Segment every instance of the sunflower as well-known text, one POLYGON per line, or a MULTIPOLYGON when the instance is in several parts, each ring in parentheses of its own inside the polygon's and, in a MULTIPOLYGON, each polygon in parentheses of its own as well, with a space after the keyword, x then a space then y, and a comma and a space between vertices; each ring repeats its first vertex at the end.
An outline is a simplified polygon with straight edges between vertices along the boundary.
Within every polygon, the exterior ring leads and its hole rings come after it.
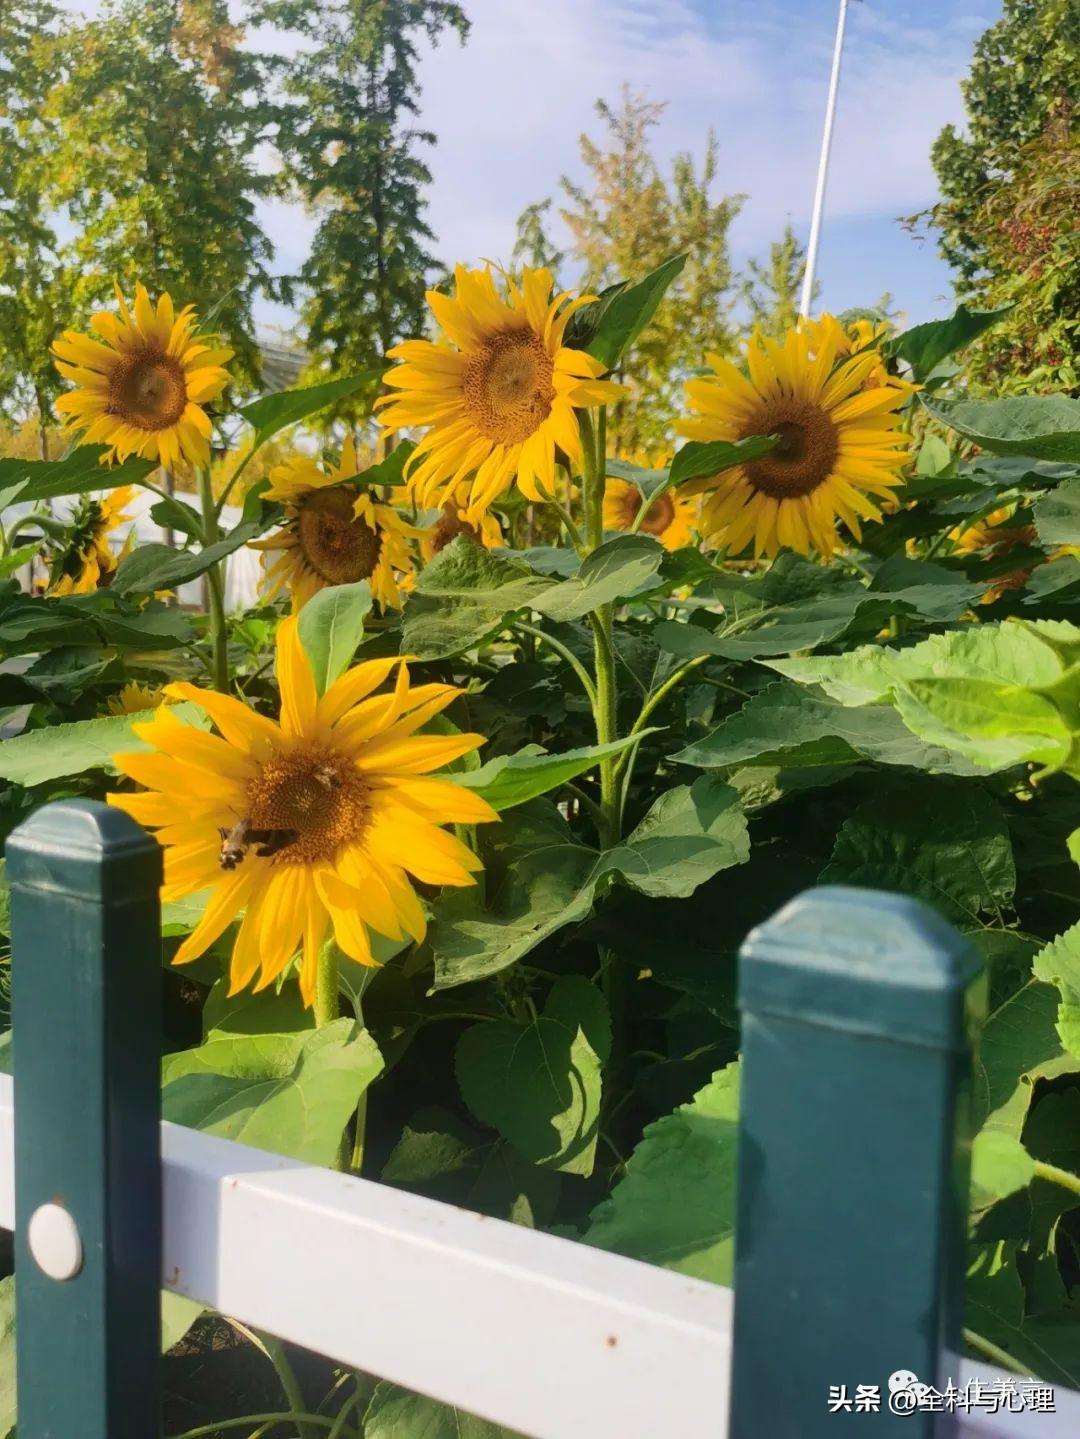
POLYGON ((276 661, 282 700, 278 723, 233 698, 179 681, 167 686, 167 696, 196 703, 213 719, 218 735, 184 724, 168 706, 132 729, 155 753, 124 753, 113 758, 121 772, 149 788, 145 793, 109 794, 109 801, 152 828, 165 850, 165 901, 211 889, 202 919, 175 953, 179 965, 201 956, 244 910, 231 955, 231 993, 237 993, 259 973, 256 989, 274 982, 300 950, 300 986, 306 1004, 313 1004, 319 952, 329 933, 346 956, 372 966, 371 930, 393 939, 423 939, 426 921, 411 880, 434 885, 470 886, 481 864, 464 843, 438 826, 484 822, 498 818, 487 803, 464 788, 431 772, 480 746, 479 734, 415 734, 461 692, 445 683, 411 686, 406 662, 393 657, 368 661, 346 672, 319 698, 293 615, 279 626, 276 661), (396 680, 390 693, 374 693, 396 667, 396 680))
MULTIPOLYGON (((638 531, 656 537, 666 549, 676 550, 690 544, 697 511, 697 502, 669 489, 649 507, 638 531)), ((607 476, 603 509, 604 530, 631 531, 641 508, 642 495, 637 486, 618 477, 607 476)), ((651 456, 640 450, 620 457, 639 468, 652 470, 668 468, 672 455, 651 456)))
POLYGON ((679 432, 697 441, 736 440, 755 435, 779 435, 777 447, 760 458, 682 486, 682 495, 706 493, 698 525, 700 534, 736 555, 753 543, 755 554, 773 556, 784 546, 807 554, 813 545, 828 559, 837 545, 836 522, 839 517, 859 540, 862 519, 880 520, 880 503, 903 483, 899 472, 910 454, 896 412, 906 397, 896 387, 863 388, 879 357, 872 351, 835 363, 835 335, 827 335, 812 357, 807 333, 795 327, 778 343, 755 330, 746 350, 747 373, 717 355, 707 356, 714 375, 686 382, 687 399, 698 416, 678 423, 679 432))
POLYGON ((862 386, 867 389, 888 386, 898 389, 905 395, 911 394, 921 387, 890 373, 881 347, 890 334, 887 322, 876 322, 864 317, 845 324, 835 316, 825 313, 815 319, 801 317, 799 327, 807 335, 811 354, 816 354, 823 345, 831 342, 835 347, 835 360, 848 359, 854 355, 873 351, 876 360, 862 386))
POLYGON ((438 519, 419 532, 421 556, 425 565, 455 539, 461 536, 490 550, 503 545, 502 529, 498 518, 490 512, 481 513, 470 520, 466 509, 468 488, 467 484, 448 497, 443 504, 438 519))
POLYGON ((157 708, 168 701, 161 687, 145 685, 131 680, 106 702, 109 715, 126 715, 138 713, 157 708))
MULTIPOLYGON (((988 559, 998 559, 1016 549, 1037 546, 1039 536, 1033 524, 1009 524, 1014 512, 1011 507, 1005 506, 992 511, 983 518, 967 526, 959 526, 950 531, 948 536, 958 553, 973 554, 984 550, 988 559)), ((989 605, 1001 598, 1003 594, 1025 588, 1035 567, 1040 562, 1037 557, 1028 565, 994 576, 990 586, 978 601, 982 605, 989 605)))
POLYGON ((359 473, 355 445, 351 438, 345 442, 339 464, 329 473, 310 457, 297 457, 272 470, 265 498, 282 502, 286 512, 286 527, 268 539, 254 542, 252 548, 279 553, 266 572, 266 596, 271 598, 287 585, 296 611, 320 589, 367 579, 375 599, 385 608, 401 607, 402 577, 412 576, 414 565, 409 542, 417 533, 392 506, 378 502, 348 482, 359 473))
POLYGON ((119 552, 113 552, 108 536, 133 517, 125 509, 134 501, 136 486, 118 486, 102 500, 83 497, 76 506, 66 542, 55 551, 47 592, 57 596, 89 592, 108 586, 133 542, 134 530, 130 532, 119 552))
POLYGON ((202 405, 220 395, 230 378, 224 366, 233 353, 196 334, 196 314, 190 305, 175 315, 171 296, 163 293, 154 309, 144 286, 138 285, 132 314, 117 287, 120 317, 106 311, 93 314, 90 323, 100 339, 68 330, 53 346, 58 372, 77 387, 55 401, 68 429, 82 432, 81 443, 100 443, 111 446, 110 461, 138 455, 174 468, 182 458, 197 466, 209 464, 211 423, 202 405))
POLYGON ((556 446, 573 462, 582 463, 582 448, 574 410, 618 399, 622 388, 601 378, 605 366, 585 352, 563 344, 567 323, 577 309, 594 301, 592 296, 552 295, 553 279, 548 268, 524 269, 519 283, 506 275, 501 295, 490 270, 456 267, 454 297, 430 290, 426 299, 448 343, 411 339, 388 351, 400 363, 384 378, 397 393, 379 399, 380 421, 390 433, 415 426, 428 428, 410 460, 410 488, 422 506, 440 508, 462 481, 471 478, 466 508, 471 524, 515 481, 528 500, 539 501, 554 495, 556 446))

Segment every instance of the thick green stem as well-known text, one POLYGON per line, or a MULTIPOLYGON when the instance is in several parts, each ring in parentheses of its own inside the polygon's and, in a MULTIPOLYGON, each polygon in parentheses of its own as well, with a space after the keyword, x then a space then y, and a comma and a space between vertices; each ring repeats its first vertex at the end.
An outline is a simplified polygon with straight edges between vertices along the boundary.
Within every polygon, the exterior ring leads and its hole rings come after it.
POLYGON ((333 940, 327 939, 321 948, 316 975, 316 985, 313 1009, 316 1026, 321 1027, 331 1023, 339 1018, 339 984, 337 951, 333 940))
MULTIPOLYGON (((209 633, 212 656, 212 675, 214 687, 222 693, 229 693, 229 680, 227 644, 228 640, 224 598, 224 576, 222 563, 218 562, 206 572, 209 597, 209 633)), ((209 469, 203 468, 198 471, 198 483, 203 522, 203 548, 215 544, 220 537, 217 513, 209 469)))
POLYGON ((1034 1177, 1059 1185, 1075 1194, 1080 1195, 1080 1177, 1062 1168, 1042 1161, 1034 1161, 1034 1177))

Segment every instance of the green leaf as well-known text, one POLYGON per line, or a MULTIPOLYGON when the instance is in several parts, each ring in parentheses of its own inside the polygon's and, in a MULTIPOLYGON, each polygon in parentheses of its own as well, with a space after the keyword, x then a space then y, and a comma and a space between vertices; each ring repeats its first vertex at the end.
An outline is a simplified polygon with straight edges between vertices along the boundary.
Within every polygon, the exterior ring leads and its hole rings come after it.
POLYGON ((603 309, 597 328, 587 347, 587 352, 602 362, 608 372, 615 369, 620 360, 655 314, 663 295, 685 266, 688 256, 681 253, 664 262, 639 282, 625 286, 603 309))
POLYGON ((920 400, 932 417, 976 443, 982 448, 998 454, 1023 456, 1066 463, 1080 463, 1080 402, 1062 395, 1036 396, 1016 396, 993 400, 962 399, 949 401, 929 399, 924 393, 920 400))
POLYGON ((132 550, 122 561, 110 587, 119 594, 142 594, 175 588, 203 574, 213 565, 263 533, 273 521, 272 513, 265 518, 242 521, 227 536, 211 545, 198 550, 176 550, 169 546, 158 544, 143 544, 132 550))
POLYGON ((988 680, 938 678, 926 680, 912 680, 896 695, 897 708, 907 724, 920 737, 958 752, 986 768, 1001 769, 1028 761, 1055 766, 1063 764, 1071 752, 1072 736, 1056 706, 1049 700, 1022 688, 1002 686, 988 680))
POLYGON ((6 579, 35 557, 41 548, 43 541, 38 541, 32 544, 21 546, 0 558, 0 579, 6 579))
POLYGON ((800 767, 847 765, 862 760, 939 772, 969 775, 981 772, 973 763, 940 747, 929 746, 913 735, 893 708, 881 705, 846 706, 820 692, 790 683, 777 683, 755 694, 739 711, 723 720, 711 733, 673 756, 677 762, 705 768, 723 768, 745 765, 800 767))
POLYGON ((1080 924, 1076 924, 1035 955, 1033 970, 1035 977, 1054 985, 1059 989, 1060 1001, 1057 1017, 1057 1032, 1065 1049, 1076 1058, 1080 1060, 1080 924))
POLYGON ((384 459, 369 467, 349 482, 367 488, 374 486, 396 487, 405 484, 405 469, 416 447, 413 441, 403 440, 396 444, 384 459))
POLYGON ((478 793, 498 811, 505 811, 552 790, 595 767, 603 758, 621 753, 648 735, 659 732, 657 728, 650 728, 633 737, 627 737, 607 744, 588 746, 555 754, 538 753, 531 747, 516 754, 498 756, 475 770, 453 775, 456 782, 478 793))
POLYGON ((0 1435, 8 1439, 13 1431, 17 1415, 16 1378, 16 1308, 14 1275, 0 1279, 0 1435))
POLYGON ((966 1285, 966 1326, 1009 1354, 1020 1373, 1037 1376, 1048 1383, 1080 1388, 1080 1314, 1063 1309, 1054 1314, 1026 1315, 1024 1289, 1011 1248, 1003 1244, 978 1246, 966 1285))
POLYGON ((474 1025, 462 1034, 455 1053, 455 1070, 463 1098, 475 1116, 502 1134, 526 1160, 562 1171, 588 1176, 594 1167, 601 1098, 601 1065, 611 1049, 610 1019, 601 991, 581 976, 566 976, 555 981, 541 1015, 529 1022, 490 1021, 474 1025))
POLYGON ((927 322, 914 327, 887 341, 884 348, 888 356, 907 361, 917 382, 924 382, 943 360, 965 347, 986 330, 998 322, 1013 306, 1008 306, 986 311, 973 311, 961 303, 948 319, 927 322))
POLYGON ((160 500, 151 507, 150 516, 162 529, 172 529, 196 540, 201 539, 203 531, 203 519, 191 505, 170 496, 160 500))
POLYGON ((230 980, 224 976, 213 985, 203 1012, 204 1040, 199 1046, 165 1056, 162 1066, 162 1078, 165 1085, 188 1074, 210 1074, 248 1080, 287 1079, 292 1073, 315 1027, 312 1013, 303 1006, 297 987, 291 983, 280 990, 242 991, 231 999, 228 994, 230 980))
POLYGON ((648 469, 623 460, 608 458, 605 468, 607 476, 624 480, 635 485, 646 496, 651 496, 668 486, 670 478, 668 469, 648 469))
POLYGON ((953 679, 969 678, 1002 686, 1053 684, 1062 674, 1062 662, 1051 641, 1053 635, 1042 625, 1010 620, 1002 625, 980 624, 933 636, 911 647, 898 649, 882 645, 867 645, 840 655, 804 657, 767 661, 769 667, 801 683, 820 685, 830 696, 845 705, 856 706, 886 699, 915 680, 945 677, 953 679))
POLYGON ((516 560, 504 559, 467 540, 455 539, 422 571, 404 610, 402 648, 422 659, 446 658, 464 651, 503 629, 516 612, 530 608, 560 622, 580 618, 607 602, 634 597, 664 582, 658 577, 666 551, 650 536, 624 534, 603 543, 581 563, 573 577, 563 579, 537 574, 516 560))
POLYGON ((378 379, 382 372, 381 367, 332 380, 313 386, 265 395, 238 411, 254 430, 253 449, 258 448, 281 429, 313 416, 338 400, 348 397, 378 379))
POLYGON ((408 597, 403 614, 402 650, 423 659, 447 658, 462 652, 504 628, 509 616, 530 605, 534 597, 551 588, 552 581, 515 561, 493 555, 482 546, 457 537, 418 576, 414 592, 408 597))
POLYGON ((552 586, 532 599, 532 607, 553 620, 564 622, 581 618, 606 604, 627 599, 656 588, 658 573, 666 552, 656 539, 646 535, 622 534, 604 542, 582 561, 576 575, 552 586))
POLYGON ((157 462, 133 457, 119 465, 108 466, 101 463, 109 448, 104 446, 79 446, 59 460, 47 461, 14 458, 0 459, 0 489, 18 486, 18 495, 11 497, 23 502, 32 502, 93 491, 112 489, 122 485, 139 483, 157 468, 157 462))
POLYGON ((675 1112, 647 1126, 628 1164, 626 1175, 594 1212, 584 1240, 590 1244, 710 1282, 732 1284, 735 1213, 735 1159, 738 1135, 739 1067, 734 1063, 715 1073, 709 1083, 675 1112))
POLYGON ((386 1381, 380 1381, 376 1386, 364 1417, 364 1439, 523 1439, 508 1430, 436 1400, 412 1392, 386 1381))
POLYGON ((364 1092, 382 1070, 383 1060, 371 1035, 348 1019, 340 1019, 307 1034, 290 1073, 283 1075, 276 1071, 278 1055, 270 1056, 265 1074, 224 1075, 206 1072, 186 1073, 166 1084, 162 1095, 163 1117, 180 1124, 309 1163, 326 1166, 334 1164, 343 1131, 364 1092))
MULTIPOLYGON (((119 753, 147 750, 147 746, 133 734, 131 725, 152 720, 155 710, 56 725, 24 733, 4 740, 0 748, 0 777, 13 783, 29 786, 99 768, 114 772, 113 756, 119 753)), ((189 703, 169 706, 178 719, 201 728, 208 728, 208 721, 199 707, 189 703)))
POLYGON ((746 822, 734 791, 709 775, 660 795, 638 827, 617 847, 602 853, 578 842, 555 807, 540 800, 516 812, 487 843, 487 906, 468 896, 435 903, 436 921, 428 935, 435 961, 435 989, 442 989, 491 975, 512 964, 564 927, 590 915, 598 886, 618 881, 648 896, 682 898, 723 869, 745 862, 749 852, 746 822))
POLYGON ((974 1104, 978 1122, 1020 1138, 1036 1081, 1078 1071, 1077 1059, 1063 1051, 1056 1025, 1059 995, 1054 986, 1035 979, 1028 982, 991 1013, 981 1033, 975 1064, 974 1104))
POLYGON ((700 477, 711 477, 733 466, 750 462, 770 452, 779 441, 779 435, 753 435, 736 441, 712 441, 706 442, 690 441, 680 448, 673 459, 670 469, 670 483, 675 486, 700 477))
POLYGON ((1017 1138, 1000 1129, 984 1128, 975 1138, 972 1148, 970 1206, 975 1215, 982 1212, 1001 1199, 1028 1185, 1034 1177, 1034 1161, 1017 1138))
POLYGON ((301 610, 298 625, 299 638, 312 667, 317 692, 321 696, 348 667, 363 637, 365 619, 372 607, 372 598, 369 584, 365 580, 354 583, 329 587, 316 593, 301 610))
POLYGON ((1080 478, 1073 478, 1063 482, 1054 490, 1037 501, 1032 509, 1040 541, 1047 547, 1080 545, 1080 478))
POLYGON ((995 799, 977 786, 946 780, 913 779, 885 788, 853 813, 842 826, 821 881, 899 891, 923 898, 951 919, 977 924, 980 915, 989 911, 1001 919, 1003 908, 1011 904, 1016 888, 1016 874, 1007 824, 995 799))

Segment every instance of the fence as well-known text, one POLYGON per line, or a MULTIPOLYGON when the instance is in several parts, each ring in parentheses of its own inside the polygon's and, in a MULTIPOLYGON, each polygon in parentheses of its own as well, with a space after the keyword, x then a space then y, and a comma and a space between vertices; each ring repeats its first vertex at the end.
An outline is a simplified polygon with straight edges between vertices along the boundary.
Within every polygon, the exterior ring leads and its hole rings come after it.
POLYGON ((271 1333, 539 1439, 813 1439, 842 1431, 1059 1439, 1080 1432, 1080 1394, 1057 1390, 1055 1413, 1010 1412, 1015 1378, 958 1359, 973 1028, 981 987, 977 963, 958 935, 914 901, 864 891, 820 889, 796 900, 746 941, 741 972, 744 1042, 735 1292, 577 1244, 159 1122, 159 1004, 158 847, 120 811, 76 800, 44 807, 7 842, 12 898, 14 1081, 0 1075, 0 1225, 16 1229, 19 1439, 145 1439, 159 1432, 159 1283, 271 1333), (965 1414, 890 1410, 889 1375, 906 1369, 937 1388, 979 1381, 986 1403, 965 1414), (829 1410, 830 1388, 878 1387, 880 1411, 829 1410))

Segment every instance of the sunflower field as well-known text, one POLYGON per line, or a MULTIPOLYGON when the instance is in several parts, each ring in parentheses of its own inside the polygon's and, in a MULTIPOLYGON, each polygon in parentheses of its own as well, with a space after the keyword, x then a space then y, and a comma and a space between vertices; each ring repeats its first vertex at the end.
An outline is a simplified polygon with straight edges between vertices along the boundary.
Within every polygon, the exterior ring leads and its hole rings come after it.
MULTIPOLYGON (((865 313, 803 320, 777 338, 755 330, 736 359, 702 354, 663 452, 616 454, 606 436, 627 394, 620 379, 682 265, 681 255, 595 295, 558 293, 547 268, 458 270, 429 295, 430 328, 390 350, 366 444, 347 433, 323 445, 304 424, 373 383, 370 371, 245 402, 211 323, 141 288, 55 343, 68 445, 59 460, 1 460, 0 801, 4 834, 52 798, 104 797, 153 831, 165 851, 163 1110, 168 1119, 719 1282, 732 1277, 734 1152, 704 1120, 737 1115, 740 1059, 734 957, 749 929, 816 882, 874 886, 921 897, 971 937, 988 967, 989 1011, 979 1041, 966 1340, 975 1356, 1080 1388, 1080 931, 1080 401, 1060 396, 971 397, 963 351, 1006 312, 968 309, 900 333, 865 313), (255 609, 228 611, 224 568, 244 546, 261 550, 265 584, 255 609), (136 543, 126 517, 143 491, 175 544, 136 543), (187 498, 161 487, 162 469, 188 466, 196 483, 187 498), (254 483, 249 477, 287 434, 302 437, 254 483), (180 606, 177 588, 203 578, 206 608, 180 606), (222 484, 217 447, 224 432, 239 458, 222 484), (47 569, 35 592, 19 581, 33 557, 47 569)), ((367 1375, 333 1372, 170 1295, 164 1305, 173 1433, 267 1409, 312 1411, 311 1432, 361 1436, 435 1432, 440 1406, 367 1375)))

